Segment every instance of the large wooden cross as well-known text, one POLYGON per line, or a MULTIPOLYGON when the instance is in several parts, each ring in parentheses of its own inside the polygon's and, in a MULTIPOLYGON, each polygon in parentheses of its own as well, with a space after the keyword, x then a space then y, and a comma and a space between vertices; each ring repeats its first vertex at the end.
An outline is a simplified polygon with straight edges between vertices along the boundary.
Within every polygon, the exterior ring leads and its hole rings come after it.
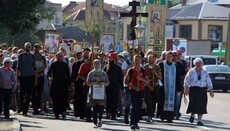
POLYGON ((141 15, 143 17, 148 17, 148 13, 137 13, 137 6, 140 6, 140 2, 134 1, 130 2, 129 1, 129 6, 133 7, 132 8, 132 10, 128 13, 121 13, 120 16, 123 17, 132 17, 132 20, 130 24, 131 31, 131 35, 130 33, 132 40, 134 40, 136 39, 135 31, 135 27, 137 22, 136 23, 136 18, 141 15))

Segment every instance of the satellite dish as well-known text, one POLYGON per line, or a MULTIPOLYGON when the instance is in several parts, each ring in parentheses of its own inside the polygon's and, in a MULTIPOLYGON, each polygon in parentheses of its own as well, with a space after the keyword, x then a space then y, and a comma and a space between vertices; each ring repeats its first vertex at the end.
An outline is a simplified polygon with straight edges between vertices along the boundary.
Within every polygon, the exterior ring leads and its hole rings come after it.
POLYGON ((212 3, 216 3, 220 0, 207 0, 208 2, 212 3))

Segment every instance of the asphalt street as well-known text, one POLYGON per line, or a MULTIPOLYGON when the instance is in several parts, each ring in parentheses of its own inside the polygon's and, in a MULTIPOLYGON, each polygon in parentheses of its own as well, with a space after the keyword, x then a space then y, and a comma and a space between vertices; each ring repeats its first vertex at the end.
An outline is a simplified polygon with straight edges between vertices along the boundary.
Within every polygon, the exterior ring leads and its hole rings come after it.
MULTIPOLYGON (((144 116, 139 125, 140 126, 140 130, 147 131, 186 131, 194 130, 201 131, 205 130, 222 131, 226 131, 230 130, 230 93, 222 93, 218 92, 220 93, 215 93, 214 99, 209 96, 208 105, 208 114, 204 115, 203 121, 206 126, 197 126, 196 121, 192 124, 188 122, 189 114, 186 114, 186 105, 183 101, 182 104, 181 111, 182 115, 180 120, 174 120, 174 123, 161 122, 160 119, 154 118, 155 122, 153 123, 147 123, 144 116)), ((120 117, 116 120, 111 120, 103 118, 103 124, 101 128, 94 128, 93 123, 89 123, 74 117, 72 113, 74 111, 68 111, 67 117, 65 120, 59 119, 60 120, 54 119, 53 113, 46 113, 42 115, 33 116, 33 115, 29 113, 30 117, 24 117, 20 114, 16 114, 16 116, 20 122, 21 126, 24 131, 76 131, 90 131, 95 130, 95 131, 99 130, 116 131, 124 131, 131 130, 129 126, 123 123, 123 117, 120 117)))

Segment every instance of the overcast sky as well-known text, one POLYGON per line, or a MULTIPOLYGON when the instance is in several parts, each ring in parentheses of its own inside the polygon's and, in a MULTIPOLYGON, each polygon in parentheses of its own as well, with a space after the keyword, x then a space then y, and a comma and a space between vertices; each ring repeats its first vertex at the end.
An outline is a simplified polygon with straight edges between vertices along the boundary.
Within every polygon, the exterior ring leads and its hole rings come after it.
MULTIPOLYGON (((104 2, 110 4, 123 6, 124 5, 128 5, 128 2, 131 2, 133 0, 104 0, 104 2)), ((78 1, 76 2, 87 1, 85 0, 48 0, 54 3, 61 3, 63 7, 64 6, 66 5, 69 4, 70 1, 78 1)))

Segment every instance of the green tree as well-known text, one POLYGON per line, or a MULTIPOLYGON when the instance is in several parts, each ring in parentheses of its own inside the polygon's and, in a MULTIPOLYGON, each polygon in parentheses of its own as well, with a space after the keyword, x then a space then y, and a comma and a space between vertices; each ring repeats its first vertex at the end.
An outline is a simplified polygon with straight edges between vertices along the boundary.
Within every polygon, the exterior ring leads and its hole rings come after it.
POLYGON ((46 0, 1 0, 0 3, 0 28, 5 29, 12 34, 22 33, 27 31, 34 30, 39 22, 43 19, 49 19, 53 18, 55 10, 54 8, 50 7, 48 7, 48 8, 44 6, 46 0))
POLYGON ((41 43, 41 42, 38 36, 37 36, 32 32, 34 31, 26 31, 22 33, 15 34, 13 35, 9 33, 5 30, 1 29, 0 32, 0 43, 5 43, 9 46, 16 46, 22 48, 23 48, 24 43, 26 42, 30 42, 34 44, 35 43, 41 43))
POLYGON ((0 43, 6 43, 11 46, 12 45, 16 45, 20 47, 22 47, 23 44, 28 41, 33 43, 37 42, 41 42, 40 41, 34 34, 36 30, 36 26, 38 25, 41 20, 45 19, 49 20, 53 19, 56 12, 55 8, 51 6, 45 6, 45 0, 1 0, 0 3, 0 43))
POLYGON ((177 5, 181 3, 181 0, 169 0, 169 6, 168 4, 169 8, 177 5))

